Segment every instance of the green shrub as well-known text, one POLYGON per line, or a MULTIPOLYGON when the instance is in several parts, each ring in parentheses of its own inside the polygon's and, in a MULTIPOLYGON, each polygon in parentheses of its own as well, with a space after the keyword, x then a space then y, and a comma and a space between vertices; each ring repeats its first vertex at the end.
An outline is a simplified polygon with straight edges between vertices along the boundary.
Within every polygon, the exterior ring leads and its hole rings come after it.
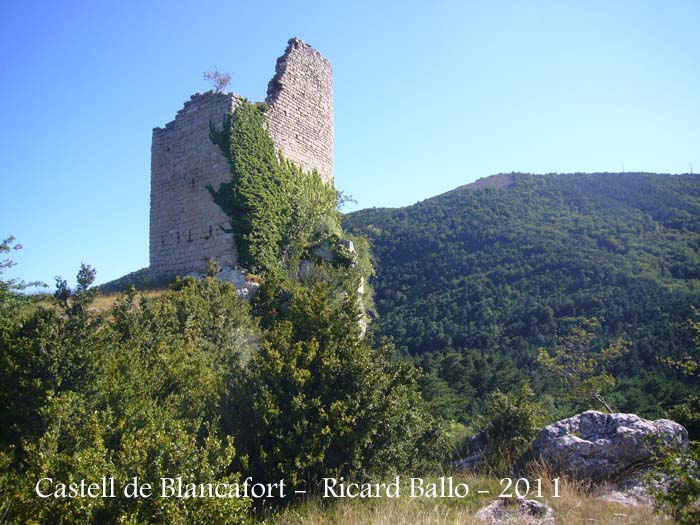
POLYGON ((651 486, 657 509, 671 515, 677 523, 685 525, 694 525, 700 522, 700 444, 695 441, 687 451, 675 449, 665 451, 661 465, 656 469, 654 474, 657 484, 651 486))
POLYGON ((628 351, 630 345, 623 337, 619 337, 601 349, 596 348, 599 339, 600 323, 597 319, 590 319, 582 326, 575 327, 565 336, 559 337, 556 345, 551 352, 541 347, 537 360, 544 370, 558 380, 563 388, 562 397, 574 405, 587 410, 594 404, 610 413, 614 411, 604 397, 615 388, 615 379, 609 371, 613 363, 628 351))
POLYGON ((14 317, 15 326, 0 330, 0 358, 3 362, 1 395, 3 436, 0 460, 0 502, 4 523, 246 523, 251 502, 241 499, 193 499, 184 504, 181 499, 153 497, 147 499, 61 498, 39 499, 34 492, 35 481, 47 476, 63 482, 98 481, 104 476, 113 476, 119 488, 135 476, 158 487, 159 478, 183 476, 187 482, 236 481, 239 477, 229 469, 235 455, 232 440, 220 432, 219 421, 233 378, 255 347, 257 334, 246 303, 238 298, 234 287, 210 278, 200 281, 191 278, 179 281, 158 299, 138 301, 135 292, 123 296, 105 315, 92 312, 91 273, 85 266, 79 275, 79 290, 71 291, 61 282, 57 289, 57 306, 14 317))
POLYGON ((482 431, 486 462, 484 466, 489 470, 499 475, 510 474, 515 463, 528 449, 544 422, 543 407, 532 399, 534 394, 529 387, 525 386, 516 394, 507 394, 497 391, 489 395, 482 431))
POLYGON ((309 245, 321 242, 330 238, 342 236, 339 213, 337 209, 337 193, 331 185, 325 183, 317 172, 305 173, 298 165, 287 159, 280 152, 280 170, 285 173, 285 177, 289 182, 289 204, 291 211, 291 217, 285 232, 284 247, 285 255, 284 259, 288 259, 291 254, 298 254, 309 245))
POLYGON ((324 279, 302 285, 289 281, 282 285, 268 281, 262 286, 256 301, 256 310, 266 331, 265 342, 242 378, 235 400, 236 442, 240 453, 245 455, 251 476, 265 476, 271 479, 284 478, 296 485, 306 481, 310 489, 323 476, 340 475, 361 478, 393 471, 415 471, 435 462, 445 450, 436 422, 428 413, 416 387, 416 370, 412 367, 392 361, 393 347, 386 342, 373 349, 370 337, 362 337, 358 322, 360 314, 356 292, 339 290, 324 279))
POLYGON ((691 396, 683 403, 675 406, 670 409, 668 413, 669 418, 683 425, 688 431, 690 440, 700 441, 700 396, 691 396))

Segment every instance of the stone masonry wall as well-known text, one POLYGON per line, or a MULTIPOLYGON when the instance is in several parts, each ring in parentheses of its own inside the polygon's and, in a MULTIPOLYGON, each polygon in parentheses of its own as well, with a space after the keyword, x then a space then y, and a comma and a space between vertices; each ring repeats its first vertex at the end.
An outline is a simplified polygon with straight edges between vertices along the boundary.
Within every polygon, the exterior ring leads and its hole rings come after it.
POLYGON ((205 272, 209 258, 216 258, 223 265, 234 265, 236 258, 235 243, 232 235, 228 218, 213 201, 207 186, 218 188, 220 183, 232 180, 228 161, 219 148, 210 140, 210 122, 220 129, 227 112, 233 111, 239 99, 238 95, 209 92, 194 95, 177 114, 176 118, 164 127, 153 129, 151 168, 150 255, 150 270, 158 276, 205 272))
MULTIPOLYGON (((235 243, 228 218, 213 201, 207 187, 218 188, 222 182, 230 181, 231 174, 228 160, 210 138, 210 122, 220 129, 226 114, 234 110, 241 97, 235 94, 209 92, 194 95, 165 127, 153 129, 151 160, 150 255, 150 272, 155 278, 206 272, 208 260, 215 257, 224 268, 235 267, 237 258, 235 243)), ((325 182, 333 184, 333 120, 331 67, 329 62, 310 46, 295 38, 290 40, 284 55, 278 59, 275 74, 268 87, 266 121, 270 135, 286 157, 298 163, 307 171, 317 169, 325 182)))
POLYGON ((270 107, 266 113, 269 133, 285 156, 299 164, 307 171, 317 169, 325 182, 333 183, 333 163, 334 129, 332 70, 331 63, 316 50, 296 37, 289 41, 285 53, 277 60, 275 77, 269 82, 266 101, 270 107))

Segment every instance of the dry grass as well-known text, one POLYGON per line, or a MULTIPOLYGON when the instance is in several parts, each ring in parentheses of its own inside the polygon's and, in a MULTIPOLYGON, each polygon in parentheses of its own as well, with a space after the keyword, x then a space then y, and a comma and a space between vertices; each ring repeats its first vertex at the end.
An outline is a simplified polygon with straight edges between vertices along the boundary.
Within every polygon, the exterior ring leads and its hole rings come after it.
MULTIPOLYGON (((21 311, 23 315, 31 315, 35 310, 40 308, 52 310, 53 309, 60 310, 59 306, 50 294, 43 294, 32 297, 23 307, 21 311)), ((118 293, 102 294, 98 292, 89 307, 89 310, 96 313, 104 312, 110 309, 122 294, 118 293)), ((138 291, 138 296, 147 297, 153 299, 159 297, 166 291, 166 287, 162 289, 155 289, 138 291)))
POLYGON ((674 523, 671 518, 655 512, 651 508, 642 506, 638 507, 631 507, 602 500, 594 495, 586 488, 563 479, 560 483, 560 498, 550 498, 547 502, 553 509, 558 523, 567 524, 639 524, 674 523))
MULTIPOLYGON (((475 512, 492 502, 501 491, 501 486, 496 478, 456 475, 454 480, 470 484, 470 494, 465 498, 407 498, 407 477, 402 480, 402 498, 354 499, 337 499, 324 502, 322 498, 313 498, 292 506, 277 514, 270 513, 260 523, 287 525, 392 525, 413 524, 420 525, 485 524, 475 517, 475 512), (489 490, 490 495, 479 495, 477 490, 489 490)), ((639 524, 672 523, 671 519, 657 513, 647 507, 629 507, 614 503, 602 501, 577 485, 560 480, 559 498, 552 498, 552 485, 548 478, 543 477, 543 499, 531 498, 548 504, 553 508, 557 524, 571 525, 610 524, 639 524)), ((507 522, 509 523, 537 523, 525 519, 507 522)))
MULTIPOLYGON (((97 312, 102 312, 107 310, 113 306, 116 301, 122 294, 120 293, 102 294, 98 293, 90 306, 90 310, 97 312)), ((29 310, 40 307, 47 308, 56 308, 56 304, 51 296, 47 294, 45 295, 37 296, 32 302, 27 305, 26 309, 29 310)), ((165 288, 161 289, 156 289, 139 291, 137 295, 155 299, 164 293, 165 288)))
MULTIPOLYGON (((98 294, 91 305, 91 309, 100 312, 108 310, 122 294, 120 293, 114 293, 110 294, 98 294)), ((162 295, 166 289, 163 289, 155 289, 140 291, 139 290, 138 295, 153 299, 162 295)))

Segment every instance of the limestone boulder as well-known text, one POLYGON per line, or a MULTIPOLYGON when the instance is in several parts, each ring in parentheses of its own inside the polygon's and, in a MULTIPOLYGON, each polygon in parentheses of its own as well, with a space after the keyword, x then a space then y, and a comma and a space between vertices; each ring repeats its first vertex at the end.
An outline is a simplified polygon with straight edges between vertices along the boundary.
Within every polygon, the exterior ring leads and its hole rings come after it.
MULTIPOLYGON (((255 280, 248 277, 244 270, 228 266, 224 266, 219 268, 216 274, 216 278, 223 282, 228 282, 234 285, 239 296, 247 300, 251 300, 257 292, 260 284, 255 280)), ((187 275, 201 279, 205 278, 205 274, 191 273, 187 275)))
POLYGON ((655 454, 665 445, 688 447, 688 432, 682 425, 666 419, 661 419, 654 421, 644 419, 634 414, 617 413, 608 414, 596 411, 587 411, 570 418, 559 421, 547 426, 539 432, 533 444, 532 451, 534 458, 545 463, 557 473, 567 475, 574 479, 596 481, 608 480, 624 474, 643 468, 653 462, 655 454))
POLYGON ((338 241, 338 246, 341 247, 346 250, 350 253, 355 253, 356 250, 355 250, 353 241, 348 239, 342 239, 338 241))
POLYGON ((454 467, 457 471, 475 472, 485 465, 486 455, 488 451, 486 443, 486 436, 484 432, 480 432, 471 438, 468 442, 466 448, 466 453, 465 457, 459 459, 452 463, 454 467))
POLYGON ((495 525, 515 523, 520 524, 555 524, 554 512, 552 508, 545 504, 534 500, 521 498, 499 498, 489 505, 481 509, 476 513, 475 517, 481 521, 486 523, 495 525))
POLYGON ((325 240, 317 246, 313 247, 312 252, 315 256, 324 261, 329 262, 333 262, 333 251, 331 246, 328 240, 325 240))

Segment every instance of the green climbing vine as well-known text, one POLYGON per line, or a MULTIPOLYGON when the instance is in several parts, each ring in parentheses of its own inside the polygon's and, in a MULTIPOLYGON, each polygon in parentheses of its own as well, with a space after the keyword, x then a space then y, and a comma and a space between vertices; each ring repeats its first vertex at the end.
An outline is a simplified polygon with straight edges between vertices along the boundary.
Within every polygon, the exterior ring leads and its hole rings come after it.
POLYGON ((252 104, 245 100, 236 107, 235 112, 225 117, 220 131, 211 126, 211 140, 220 147, 230 163, 232 174, 231 181, 223 183, 217 188, 209 188, 214 200, 229 217, 241 264, 256 272, 277 274, 284 271, 288 260, 299 257, 310 244, 317 243, 332 236, 341 236, 340 218, 337 209, 337 193, 332 186, 325 184, 316 172, 306 173, 298 166, 275 152, 275 146, 265 127, 264 116, 265 104, 252 104))

